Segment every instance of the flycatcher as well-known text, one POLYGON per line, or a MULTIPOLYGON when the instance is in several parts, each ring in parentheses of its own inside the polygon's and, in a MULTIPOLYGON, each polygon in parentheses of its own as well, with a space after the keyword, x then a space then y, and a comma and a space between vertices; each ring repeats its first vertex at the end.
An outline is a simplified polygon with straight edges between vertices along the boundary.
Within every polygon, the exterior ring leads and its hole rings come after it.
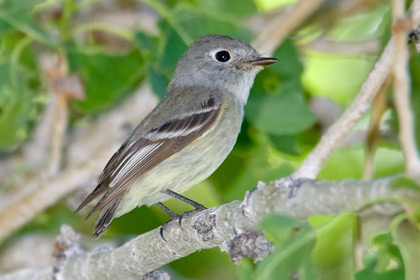
POLYGON ((167 95, 139 125, 108 162, 98 180, 98 184, 94 191, 81 203, 76 212, 95 199, 101 197, 98 203, 88 214, 87 218, 97 211, 100 212, 96 222, 93 237, 99 237, 108 229, 113 219, 127 213, 137 206, 157 204, 173 217, 170 210, 160 203, 173 196, 201 209, 205 207, 178 194, 183 192, 207 178, 218 168, 231 151, 237 139, 243 119, 245 106, 256 74, 266 66, 279 61, 274 58, 261 57, 251 46, 241 40, 219 35, 206 35, 197 39, 189 48, 178 63, 173 77, 167 89, 167 95))

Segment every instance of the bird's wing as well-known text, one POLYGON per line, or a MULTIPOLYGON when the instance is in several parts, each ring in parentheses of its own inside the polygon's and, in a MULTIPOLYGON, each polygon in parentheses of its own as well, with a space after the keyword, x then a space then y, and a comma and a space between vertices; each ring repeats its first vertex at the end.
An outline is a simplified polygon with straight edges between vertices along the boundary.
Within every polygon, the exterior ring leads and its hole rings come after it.
POLYGON ((106 193, 88 215, 87 218, 96 211, 104 208, 109 203, 121 194, 125 193, 128 186, 140 176, 148 171, 169 157, 178 152, 195 140, 212 126, 214 125, 221 111, 221 103, 219 99, 212 95, 211 95, 189 113, 184 111, 182 117, 176 116, 162 124, 151 129, 136 140, 129 143, 126 141, 117 153, 116 152, 107 164, 98 181, 98 186, 82 203, 76 211, 83 207, 102 193, 106 191, 106 193))

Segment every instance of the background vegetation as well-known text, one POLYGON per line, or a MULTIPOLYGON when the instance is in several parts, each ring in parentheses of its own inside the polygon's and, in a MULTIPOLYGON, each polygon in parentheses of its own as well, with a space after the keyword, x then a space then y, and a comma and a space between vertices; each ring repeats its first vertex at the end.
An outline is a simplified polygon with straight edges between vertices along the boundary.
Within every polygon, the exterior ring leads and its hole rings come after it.
MULTIPOLYGON (((99 1, 51 0, 47 1, 2 0, 0 6, 0 165, 9 172, 0 172, 0 190, 6 197, 25 187, 18 184, 19 178, 31 175, 34 171, 22 160, 10 161, 22 154, 40 123, 46 120, 42 117, 52 98, 47 86, 51 78, 41 66, 43 54, 53 54, 68 64, 63 76, 76 75, 84 89, 82 98, 66 97, 68 127, 62 141, 65 152, 75 130, 121 104, 142 84, 148 83, 157 97, 161 100, 179 58, 194 39, 203 34, 225 34, 251 43, 264 27, 264 20, 274 17, 292 1, 276 0, 187 0, 143 1, 125 0, 99 1)), ((246 109, 245 119, 237 144, 229 157, 210 178, 185 194, 208 207, 216 206, 234 200, 239 200, 261 180, 267 182, 292 173, 317 143, 322 134, 350 103, 371 70, 391 32, 391 4, 387 1, 356 1, 353 8, 345 12, 339 9, 339 1, 326 1, 314 15, 302 24, 294 34, 277 47, 273 55, 280 60, 260 73, 256 79, 246 109)), ((373 221, 370 236, 361 240, 361 229, 356 214, 345 213, 337 216, 314 216, 304 221, 273 215, 262 222, 261 227, 276 248, 265 260, 257 264, 245 259, 238 265, 234 265, 227 254, 216 248, 195 253, 172 263, 164 268, 175 279, 292 279, 295 273, 306 279, 404 279, 405 263, 418 261, 403 253, 407 250, 395 237, 395 229, 408 218, 414 231, 413 246, 420 246, 418 204, 389 224, 381 220, 373 221)), ((341 147, 330 158, 317 178, 328 180, 373 178, 401 173, 406 168, 398 137, 398 121, 390 89, 385 92, 384 112, 381 118, 379 131, 373 139, 378 142, 374 155, 374 173, 366 172, 367 135, 372 114, 366 115, 341 147)), ((41 236, 53 241, 62 224, 67 224, 83 235, 91 236, 94 220, 84 221, 84 216, 72 214, 75 205, 88 190, 88 183, 76 192, 61 199, 4 240, 0 247, 0 271, 4 273, 31 265, 26 262, 2 263, 17 245, 29 236, 41 236)), ((104 238, 117 244, 161 225, 169 218, 156 207, 141 207, 115 220, 104 238)), ((420 96, 419 55, 411 49, 412 106, 417 124, 420 123, 420 96)), ((180 213, 191 209, 177 201, 170 200, 167 206, 180 213)), ((417 145, 420 139, 420 126, 416 125, 417 145)), ((66 169, 66 161, 62 158, 59 169, 66 169)), ((114 132, 103 130, 103 138, 114 132)))

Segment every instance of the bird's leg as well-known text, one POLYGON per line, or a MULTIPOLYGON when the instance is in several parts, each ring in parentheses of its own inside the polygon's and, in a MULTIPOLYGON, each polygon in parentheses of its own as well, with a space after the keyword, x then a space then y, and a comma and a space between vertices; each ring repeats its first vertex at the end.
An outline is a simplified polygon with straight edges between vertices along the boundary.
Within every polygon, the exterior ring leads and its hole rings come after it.
POLYGON ((195 210, 201 211, 207 209, 206 207, 196 202, 181 195, 175 192, 168 189, 166 189, 162 191, 164 193, 180 200, 191 205, 195 208, 195 210))
POLYGON ((159 202, 157 203, 156 204, 156 205, 167 213, 171 218, 170 220, 176 219, 179 218, 180 215, 174 212, 160 202, 159 202))
POLYGON ((166 189, 161 192, 178 199, 193 206, 195 209, 191 211, 185 212, 184 214, 180 215, 174 212, 164 205, 162 203, 158 202, 156 205, 166 212, 171 218, 170 220, 161 226, 160 230, 160 234, 163 240, 166 241, 166 240, 163 235, 163 231, 172 220, 178 219, 178 223, 180 227, 181 225, 183 216, 190 213, 207 209, 206 207, 198 203, 179 194, 168 189, 166 189))
POLYGON ((165 242, 166 240, 163 235, 163 232, 164 230, 171 221, 176 219, 178 220, 178 224, 181 225, 181 219, 182 215, 180 215, 174 212, 160 202, 159 202, 155 204, 164 211, 170 216, 170 220, 169 220, 164 224, 161 226, 160 231, 160 232, 161 237, 165 242))

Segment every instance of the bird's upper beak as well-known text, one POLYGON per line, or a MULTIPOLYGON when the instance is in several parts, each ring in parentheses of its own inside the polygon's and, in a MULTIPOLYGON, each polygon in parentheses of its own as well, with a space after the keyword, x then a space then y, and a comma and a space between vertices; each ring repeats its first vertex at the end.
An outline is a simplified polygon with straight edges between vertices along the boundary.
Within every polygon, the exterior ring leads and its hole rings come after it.
POLYGON ((277 60, 279 59, 267 57, 261 57, 254 60, 249 61, 247 62, 251 65, 258 66, 265 66, 273 64, 279 61, 277 60))

